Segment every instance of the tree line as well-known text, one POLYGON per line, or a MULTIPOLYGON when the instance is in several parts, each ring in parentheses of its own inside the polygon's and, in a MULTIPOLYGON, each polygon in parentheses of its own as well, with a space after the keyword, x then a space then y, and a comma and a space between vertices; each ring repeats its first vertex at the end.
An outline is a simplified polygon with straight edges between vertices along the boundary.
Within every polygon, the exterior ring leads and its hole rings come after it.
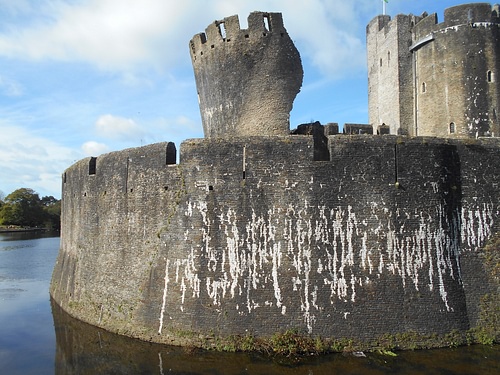
POLYGON ((40 198, 39 194, 32 189, 28 188, 20 188, 6 196, 0 191, 0 225, 7 226, 15 226, 36 228, 60 229, 61 201, 51 196, 45 196, 40 198))

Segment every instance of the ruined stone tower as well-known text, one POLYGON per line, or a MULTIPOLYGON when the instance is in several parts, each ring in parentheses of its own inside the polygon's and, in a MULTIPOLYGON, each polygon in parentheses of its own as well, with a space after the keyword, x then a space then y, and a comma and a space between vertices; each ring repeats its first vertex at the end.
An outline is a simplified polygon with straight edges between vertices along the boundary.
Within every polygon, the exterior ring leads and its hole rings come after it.
POLYGON ((367 45, 369 89, 369 121, 376 128, 382 124, 389 125, 391 134, 405 134, 417 136, 459 137, 498 136, 500 132, 498 113, 500 106, 500 54, 498 5, 492 6, 487 3, 474 3, 455 6, 445 10, 443 23, 438 23, 437 14, 419 16, 399 15, 392 19, 388 16, 376 16, 367 27, 367 45))
POLYGON ((292 108, 292 104, 302 84, 303 72, 299 54, 286 30, 280 13, 252 12, 248 18, 248 29, 241 29, 237 15, 225 18, 221 21, 216 21, 208 26, 205 32, 195 35, 190 42, 190 50, 194 71, 204 132, 206 138, 236 136, 268 136, 289 134, 289 114, 292 108))

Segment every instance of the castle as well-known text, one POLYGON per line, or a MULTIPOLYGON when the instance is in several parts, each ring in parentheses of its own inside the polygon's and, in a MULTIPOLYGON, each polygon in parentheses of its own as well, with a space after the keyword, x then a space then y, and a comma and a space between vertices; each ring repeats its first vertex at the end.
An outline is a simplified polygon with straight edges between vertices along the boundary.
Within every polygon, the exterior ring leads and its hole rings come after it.
POLYGON ((492 136, 500 136, 500 120, 498 116, 500 105, 500 79, 498 75, 500 62, 499 25, 499 6, 486 3, 462 4, 446 9, 443 23, 438 23, 437 14, 419 16, 409 15, 398 15, 393 19, 386 15, 376 16, 367 27, 367 47, 369 94, 369 122, 377 129, 384 125, 389 127, 391 134, 404 134, 412 136, 429 136, 458 138, 492 136))
MULTIPOLYGON (((415 121, 401 96, 409 95, 405 87, 387 97, 377 88, 373 76, 382 81, 386 72, 370 70, 371 99, 369 112, 391 129, 389 135, 339 135, 334 126, 304 124, 290 134, 288 115, 301 84, 303 71, 299 55, 289 36, 279 13, 254 12, 249 16, 248 29, 241 29, 236 15, 209 25, 206 32, 194 36, 189 45, 195 75, 205 138, 183 141, 178 164, 175 144, 166 142, 111 153, 78 161, 63 173, 61 246, 49 290, 55 302, 76 318, 117 333, 159 343, 208 347, 228 337, 243 336, 263 338, 291 329, 313 337, 354 340, 371 344, 384 337, 412 332, 423 342, 424 338, 483 329, 498 308, 498 281, 490 264, 498 252, 488 252, 488 246, 500 229, 500 140, 495 137, 476 137, 476 132, 497 134, 494 120, 478 120, 466 107, 457 118, 448 116, 429 128, 443 137, 405 136, 417 129, 421 136, 429 114, 419 113, 415 121), (445 132, 454 121, 457 139, 445 132), (383 107, 394 100, 400 108, 383 107)), ((386 56, 388 46, 411 41, 397 41, 392 34, 407 20, 415 20, 414 29, 443 30, 444 25, 431 25, 434 18, 378 16, 368 25, 368 44, 378 41, 369 54, 386 56)), ((446 11, 462 20, 461 12, 485 15, 485 4, 471 4, 446 11)), ((425 78, 430 96, 437 85, 430 77, 425 78)), ((449 26, 449 31, 464 39, 463 28, 449 26)), ((396 66, 398 54, 408 53, 402 49, 390 49, 396 66)), ((491 69, 493 82, 497 70, 487 64, 480 69, 491 69)), ((442 35, 435 35, 433 43, 437 46, 442 35)), ((493 25, 480 26, 495 33, 493 25)), ((408 51, 423 50, 423 44, 408 51)))

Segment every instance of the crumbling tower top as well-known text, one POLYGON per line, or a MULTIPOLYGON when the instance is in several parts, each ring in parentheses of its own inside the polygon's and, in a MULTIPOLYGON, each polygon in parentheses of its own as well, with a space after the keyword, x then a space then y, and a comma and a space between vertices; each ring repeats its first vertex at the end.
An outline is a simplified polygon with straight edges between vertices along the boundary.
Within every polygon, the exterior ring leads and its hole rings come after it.
POLYGON ((303 71, 300 56, 284 26, 281 13, 252 12, 248 18, 248 29, 241 29, 237 15, 214 22, 207 27, 205 33, 196 34, 190 42, 190 52, 194 70, 200 109, 205 137, 258 136, 289 135, 289 116, 293 102, 302 85, 303 71))

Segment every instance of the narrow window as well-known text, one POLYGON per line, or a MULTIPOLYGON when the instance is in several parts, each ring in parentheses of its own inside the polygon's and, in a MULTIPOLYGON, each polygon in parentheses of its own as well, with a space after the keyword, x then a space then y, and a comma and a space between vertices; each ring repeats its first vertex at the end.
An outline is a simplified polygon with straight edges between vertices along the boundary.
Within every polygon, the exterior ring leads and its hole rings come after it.
POLYGON ((450 134, 451 134, 455 133, 456 129, 455 123, 453 122, 452 121, 449 125, 449 130, 450 134))
POLYGON ((170 142, 167 144, 166 151, 166 157, 165 161, 166 165, 169 165, 176 164, 176 148, 174 143, 170 142))
POLYGON ((426 91, 426 84, 424 81, 422 84, 422 93, 425 93, 426 91))
POLYGON ((388 51, 387 55, 387 59, 388 65, 389 67, 390 61, 390 51, 388 51))
POLYGON ((492 71, 490 69, 487 73, 487 81, 491 83, 492 82, 494 82, 494 76, 492 71))
POLYGON ((97 158, 95 157, 91 157, 89 163, 89 175, 95 175, 96 173, 96 162, 97 158))
POLYGON ((269 19, 269 15, 265 14, 267 15, 264 15, 263 22, 264 20, 264 26, 266 31, 271 31, 271 29, 269 19))
POLYGON ((383 63, 383 61, 381 57, 380 59, 380 67, 382 67, 383 63))
POLYGON ((66 172, 64 172, 63 175, 63 183, 66 183, 66 172))

